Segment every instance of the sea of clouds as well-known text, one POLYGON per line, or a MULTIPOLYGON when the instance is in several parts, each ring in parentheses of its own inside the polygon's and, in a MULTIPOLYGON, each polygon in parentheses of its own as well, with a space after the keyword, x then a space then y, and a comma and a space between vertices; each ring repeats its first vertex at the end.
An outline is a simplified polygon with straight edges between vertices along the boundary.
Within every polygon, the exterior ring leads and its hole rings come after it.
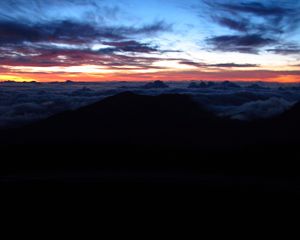
POLYGON ((38 83, 34 82, 30 83, 2 82, 0 85, 0 128, 13 127, 18 126, 42 119, 63 111, 70 110, 99 101, 104 98, 110 96, 126 91, 130 91, 139 94, 153 95, 179 93, 180 94, 190 94, 195 101, 219 115, 241 120, 249 120, 272 117, 285 111, 300 100, 300 85, 294 84, 262 83, 236 83, 222 82, 209 85, 204 84, 187 82, 179 82, 151 83, 150 85, 143 82, 116 82, 94 83, 76 83, 72 82, 58 83, 38 83))

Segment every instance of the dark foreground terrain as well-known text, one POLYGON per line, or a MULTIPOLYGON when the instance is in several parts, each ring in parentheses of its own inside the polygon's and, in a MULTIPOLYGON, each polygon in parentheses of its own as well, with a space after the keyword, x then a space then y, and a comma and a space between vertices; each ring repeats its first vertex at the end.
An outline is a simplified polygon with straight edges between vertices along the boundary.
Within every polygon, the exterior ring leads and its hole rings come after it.
POLYGON ((300 105, 298 104, 280 116, 271 119, 253 122, 244 122, 221 118, 195 103, 188 95, 172 95, 146 96, 125 92, 80 109, 59 114, 42 121, 20 128, 2 131, 0 139, 1 147, 1 184, 9 185, 22 184, 94 184, 104 186, 108 185, 167 186, 192 186, 201 192, 251 192, 300 193, 299 149, 300 145, 300 105))

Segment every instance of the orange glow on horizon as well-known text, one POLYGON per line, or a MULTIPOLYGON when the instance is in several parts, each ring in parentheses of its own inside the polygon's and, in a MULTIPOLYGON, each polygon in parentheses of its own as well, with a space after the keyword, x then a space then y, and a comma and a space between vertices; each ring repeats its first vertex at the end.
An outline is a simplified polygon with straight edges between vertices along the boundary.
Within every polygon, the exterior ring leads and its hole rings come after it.
POLYGON ((43 82, 63 82, 67 80, 85 82, 95 82, 128 81, 152 81, 156 80, 171 81, 187 81, 198 80, 219 81, 223 81, 227 80, 232 81, 254 81, 277 82, 285 83, 300 82, 300 73, 292 73, 281 71, 259 70, 248 71, 234 70, 229 71, 217 71, 213 72, 193 71, 171 71, 149 72, 133 73, 129 71, 118 73, 67 73, 12 73, 0 75, 0 82, 5 81, 28 82, 32 81, 43 82))
POLYGON ((27 82, 36 81, 36 79, 34 78, 29 77, 25 76, 11 75, 0 75, 0 82, 4 81, 8 81, 23 82, 27 82))

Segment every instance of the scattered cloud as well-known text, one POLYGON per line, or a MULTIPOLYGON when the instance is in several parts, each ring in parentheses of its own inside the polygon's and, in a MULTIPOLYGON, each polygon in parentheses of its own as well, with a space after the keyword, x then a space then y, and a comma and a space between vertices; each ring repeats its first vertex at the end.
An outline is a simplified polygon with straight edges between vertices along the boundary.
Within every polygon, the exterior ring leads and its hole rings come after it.
POLYGON ((300 46, 299 46, 296 44, 283 44, 285 45, 278 46, 274 48, 266 50, 269 52, 277 54, 286 55, 300 55, 300 46))
POLYGON ((256 34, 251 34, 253 35, 226 35, 218 36, 211 38, 207 39, 207 42, 213 46, 214 50, 224 51, 231 52, 235 52, 258 54, 260 48, 273 44, 277 43, 277 41, 273 39, 269 38, 266 38, 260 35, 256 34))
MULTIPOLYGON (((210 1, 202 0, 210 9, 210 16, 211 20, 221 27, 227 28, 235 33, 233 34, 212 36, 206 41, 216 50, 230 52, 237 52, 257 54, 266 48, 282 44, 286 44, 286 39, 283 38, 284 35, 293 33, 298 28, 300 21, 300 1, 285 2, 279 1, 262 1, 237 1, 231 2, 216 0, 218 1, 210 1)), ((279 51, 272 51, 275 53, 283 53, 279 51)))
POLYGON ((259 65, 257 64, 245 64, 229 63, 222 63, 218 64, 210 65, 211 66, 217 67, 228 68, 233 68, 231 67, 240 68, 246 68, 259 67, 259 65))
POLYGON ((241 21, 237 21, 234 19, 233 19, 226 17, 215 17, 215 21, 222 26, 227 27, 227 28, 241 32, 247 32, 249 28, 249 22, 244 19, 241 21))
POLYGON ((255 64, 244 64, 230 63, 226 63, 210 64, 200 63, 189 61, 181 61, 180 64, 188 65, 196 67, 211 67, 228 68, 247 68, 258 67, 261 65, 255 64))
MULTIPOLYGON (((296 33, 300 24, 300 1, 294 1, 218 0, 214 1, 202 0, 198 1, 201 8, 185 11, 179 5, 169 1, 162 1, 156 4, 137 2, 133 8, 131 1, 103 0, 43 0, 15 0, 0 2, 0 81, 5 80, 30 81, 28 80, 45 81, 71 79, 75 81, 132 80, 154 80, 158 79, 187 80, 207 79, 212 80, 242 80, 299 81, 299 72, 289 67, 290 63, 299 56, 300 49, 296 33), (249 56, 249 63, 242 60, 240 54, 233 53, 261 54, 266 56, 249 56), (197 21, 197 16, 205 14, 205 21, 197 21), (226 61, 221 52, 231 52, 226 61), (277 58, 271 59, 268 53, 278 54, 277 58), (279 69, 288 69, 280 72, 279 69)), ((195 0, 187 0, 184 5, 193 5, 195 0)))
MULTIPOLYGON (((91 21, 84 19, 76 20, 75 18, 68 20, 47 19, 47 21, 23 21, 6 18, 0 15, 0 61, 1 65, 10 66, 28 66, 37 67, 41 66, 46 67, 55 66, 64 67, 69 66, 90 65, 108 66, 112 65, 117 66, 132 66, 140 67, 141 64, 144 68, 146 57, 132 56, 134 54, 148 54, 155 53, 159 54, 168 51, 152 44, 146 43, 141 40, 133 40, 142 38, 153 37, 159 33, 171 31, 173 27, 164 21, 157 21, 147 24, 140 24, 139 26, 117 25, 109 25, 102 21, 91 21), (97 45, 101 46, 97 50, 97 45)), ((24 8, 17 8, 16 12, 20 11, 23 13, 24 9, 30 10, 30 7, 24 5, 24 8)), ((156 60, 152 58, 147 62, 151 63, 156 60)))
POLYGON ((11 21, 3 22, 0 23, 1 44, 21 44, 25 42, 45 42, 50 41, 53 43, 66 43, 70 44, 83 43, 90 43, 91 41, 104 39, 121 40, 133 35, 144 34, 154 34, 161 31, 165 31, 169 30, 169 25, 161 21, 140 27, 130 27, 120 26, 114 27, 95 25, 85 22, 79 22, 65 21, 29 24, 17 22, 9 22, 11 21))

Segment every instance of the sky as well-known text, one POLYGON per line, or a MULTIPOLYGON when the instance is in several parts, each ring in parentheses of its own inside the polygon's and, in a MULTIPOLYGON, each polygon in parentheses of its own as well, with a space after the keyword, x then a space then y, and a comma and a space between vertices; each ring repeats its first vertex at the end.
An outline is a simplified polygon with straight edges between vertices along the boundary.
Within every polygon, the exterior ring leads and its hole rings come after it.
POLYGON ((231 0, 64 0, 6 0, 0 2, 0 81, 39 81, 43 82, 54 81, 131 81, 166 80, 172 81, 193 80, 215 80, 286 82, 300 82, 300 0, 231 0))

